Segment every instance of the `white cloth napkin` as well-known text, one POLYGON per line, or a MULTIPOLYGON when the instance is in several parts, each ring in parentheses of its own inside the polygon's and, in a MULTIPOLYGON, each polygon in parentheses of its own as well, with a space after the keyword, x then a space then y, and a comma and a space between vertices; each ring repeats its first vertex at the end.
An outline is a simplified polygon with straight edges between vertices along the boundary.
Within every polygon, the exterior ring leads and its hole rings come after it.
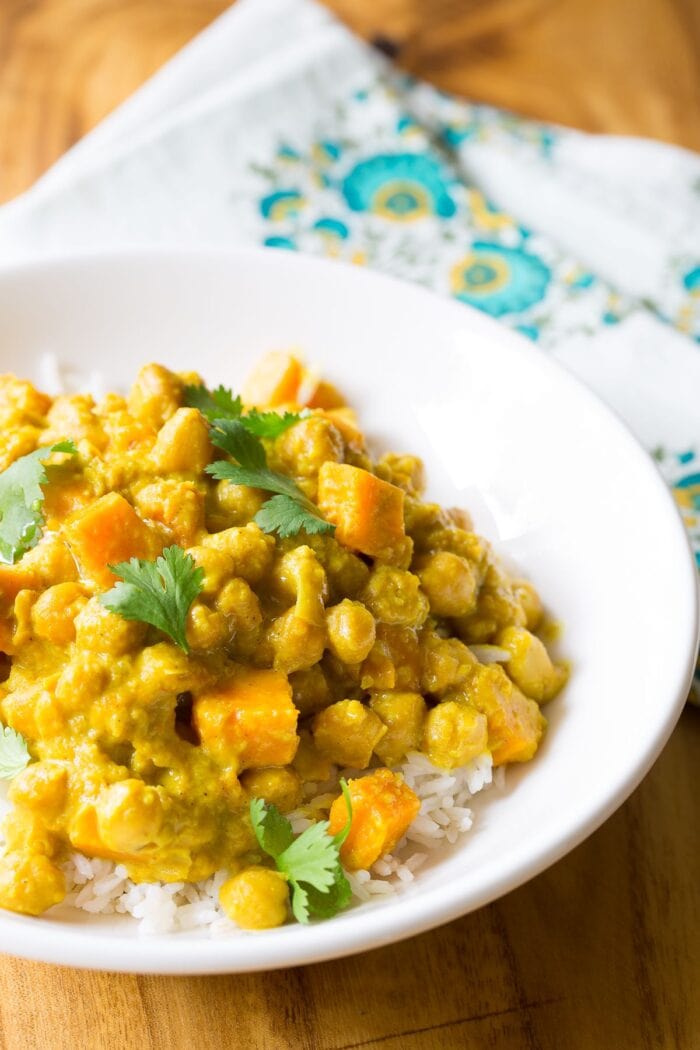
POLYGON ((475 305, 539 342, 608 401, 655 456, 675 491, 700 560, 700 159, 681 149, 639 139, 590 135, 526 120, 493 108, 464 102, 400 74, 311 0, 240 0, 62 159, 25 195, 0 210, 0 258, 6 261, 75 250, 161 244, 203 246, 253 244, 320 253, 385 270, 475 305))

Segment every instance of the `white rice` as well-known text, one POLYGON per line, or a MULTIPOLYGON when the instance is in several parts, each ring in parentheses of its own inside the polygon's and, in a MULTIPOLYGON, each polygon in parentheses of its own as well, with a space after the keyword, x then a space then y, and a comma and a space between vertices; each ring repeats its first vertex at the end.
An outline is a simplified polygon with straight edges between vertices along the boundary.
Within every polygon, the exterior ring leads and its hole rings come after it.
MULTIPOLYGON (((502 787, 504 768, 493 771, 490 753, 482 755, 463 768, 447 772, 432 765, 425 755, 413 751, 399 769, 406 783, 422 801, 419 813, 392 853, 384 855, 370 869, 347 873, 356 902, 365 902, 405 891, 414 880, 414 876, 431 856, 434 861, 462 840, 472 827, 473 814, 469 804, 473 796, 494 783, 502 787)), ((61 908, 73 907, 94 915, 126 915, 138 920, 138 932, 145 935, 198 930, 215 937, 242 932, 225 914, 218 900, 219 889, 226 878, 226 872, 222 871, 199 883, 134 883, 128 876, 124 865, 72 853, 63 865, 68 891, 61 908)), ((310 799, 289 818, 297 834, 326 814, 329 804, 339 791, 337 779, 324 785, 308 785, 310 799)), ((0 818, 9 807, 5 798, 5 787, 0 786, 0 818)), ((363 773, 346 769, 342 775, 353 778, 363 773)))
MULTIPOLYGON (((399 768, 406 783, 422 801, 419 813, 393 852, 380 858, 370 869, 347 873, 357 903, 404 892, 431 854, 437 859, 462 840, 472 827, 473 817, 469 804, 472 797, 493 783, 503 787, 504 767, 493 771, 490 753, 484 754, 462 768, 448 773, 432 765, 425 755, 413 751, 399 768)), ((223 870, 200 883, 133 883, 122 865, 73 853, 63 865, 68 892, 64 902, 59 908, 72 907, 94 915, 126 915, 138 920, 138 932, 145 935, 198 930, 216 936, 242 932, 224 913, 217 896, 227 874, 223 870)), ((39 362, 37 383, 53 396, 67 389, 86 390, 98 400, 106 393, 100 373, 79 376, 58 363, 56 355, 47 352, 39 362)), ((290 817, 296 834, 324 815, 339 790, 337 779, 325 785, 307 785, 307 803, 290 817)), ((9 808, 6 798, 7 784, 0 781, 0 819, 9 808)), ((505 658, 496 647, 481 647, 492 651, 479 655, 494 662, 505 658)), ((363 774, 347 769, 341 774, 349 778, 363 774)))

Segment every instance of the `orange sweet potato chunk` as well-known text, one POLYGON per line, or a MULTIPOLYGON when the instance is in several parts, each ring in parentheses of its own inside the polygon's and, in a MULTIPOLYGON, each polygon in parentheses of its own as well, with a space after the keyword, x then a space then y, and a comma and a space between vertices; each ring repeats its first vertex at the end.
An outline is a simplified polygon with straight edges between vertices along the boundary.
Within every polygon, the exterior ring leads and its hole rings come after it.
MULTIPOLYGON (((350 831, 340 850, 341 861, 350 870, 367 869, 385 853, 391 851, 420 811, 420 801, 416 794, 405 784, 400 776, 387 769, 379 769, 369 775, 348 782, 352 806, 352 821, 350 831)), ((329 834, 336 834, 344 827, 347 817, 347 808, 342 794, 331 806, 329 821, 329 834)))
POLYGON ((527 698, 510 680, 500 666, 480 667, 477 673, 466 685, 466 695, 473 705, 486 716, 488 725, 488 747, 492 754, 494 765, 528 761, 535 755, 547 723, 536 702, 527 698))
POLYGON ((271 351, 263 356, 248 377, 243 386, 242 397, 245 404, 259 407, 280 405, 296 401, 304 370, 298 359, 285 351, 271 351))
POLYGON ((13 601, 20 590, 37 588, 39 582, 37 573, 20 565, 10 565, 0 564, 0 605, 4 606, 13 601))
POLYGON ((318 480, 318 504, 324 518, 336 525, 336 537, 341 544, 373 557, 379 557, 390 553, 404 538, 404 494, 402 490, 364 470, 350 465, 327 461, 320 468, 318 480))
POLYGON ((111 493, 102 497, 76 515, 66 529, 66 536, 83 575, 101 587, 108 588, 116 581, 108 566, 134 557, 148 559, 154 558, 162 549, 163 544, 158 534, 142 520, 127 500, 117 493, 111 493))
POLYGON ((195 699, 193 707, 194 724, 203 747, 222 758, 236 763, 239 770, 256 767, 289 764, 295 756, 299 739, 296 731, 298 712, 292 701, 292 691, 286 675, 278 671, 240 668, 230 680, 195 699))

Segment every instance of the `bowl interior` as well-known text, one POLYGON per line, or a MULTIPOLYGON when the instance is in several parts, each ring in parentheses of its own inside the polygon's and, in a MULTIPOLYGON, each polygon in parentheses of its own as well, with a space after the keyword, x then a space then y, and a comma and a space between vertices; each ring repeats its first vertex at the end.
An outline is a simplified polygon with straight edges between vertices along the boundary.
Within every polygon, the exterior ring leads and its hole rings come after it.
POLYGON ((0 272, 1 368, 38 379, 43 355, 53 353, 76 375, 100 374, 109 387, 125 388, 141 363, 155 359, 177 369, 197 369, 205 379, 236 386, 261 351, 294 347, 348 395, 375 447, 418 452, 426 463, 431 498, 470 509, 480 530, 535 583, 563 629, 561 649, 572 662, 574 674, 564 694, 547 709, 551 729, 534 763, 508 770, 505 790, 488 792, 478 807, 476 828, 459 849, 424 872, 401 898, 356 908, 327 923, 223 940, 187 935, 134 939, 133 923, 65 914, 37 921, 0 913, 0 944, 9 952, 76 965, 158 972, 233 971, 289 965, 367 948, 428 928, 488 901, 545 867, 582 839, 627 796, 659 752, 684 700, 696 643, 696 586, 687 541, 675 509, 655 468, 630 435, 592 395, 525 341, 472 310, 386 278, 280 252, 155 254, 74 258, 0 272))

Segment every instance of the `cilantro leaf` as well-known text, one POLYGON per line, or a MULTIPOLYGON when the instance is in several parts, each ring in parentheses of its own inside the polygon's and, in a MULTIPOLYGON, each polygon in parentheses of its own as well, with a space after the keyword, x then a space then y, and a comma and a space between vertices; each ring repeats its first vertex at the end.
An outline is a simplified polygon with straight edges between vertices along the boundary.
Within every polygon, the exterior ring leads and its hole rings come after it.
POLYGON ((271 533, 276 531, 282 538, 297 535, 302 529, 309 534, 332 533, 336 527, 321 517, 317 509, 306 501, 302 502, 284 494, 278 494, 269 499, 256 514, 254 520, 264 532, 271 533))
POLYGON ((205 418, 212 422, 216 419, 238 419, 242 415, 243 407, 240 396, 234 397, 231 390, 220 384, 215 390, 209 391, 205 385, 189 385, 184 387, 184 402, 186 406, 197 408, 205 418))
POLYGON ((265 411, 261 412, 256 409, 252 409, 241 418, 241 423, 252 433, 263 438, 273 439, 279 436, 292 426, 311 415, 310 410, 304 410, 300 413, 286 411, 282 414, 272 411, 265 411))
POLYGON ((279 870, 289 877, 290 881, 308 883, 323 892, 328 890, 333 883, 333 873, 338 861, 338 849, 333 839, 328 833, 329 822, 324 820, 313 824, 294 840, 285 851, 275 858, 279 870))
POLYGON ((248 431, 240 419, 216 419, 210 436, 213 444, 227 452, 245 469, 258 470, 266 468, 267 462, 265 450, 260 438, 248 431))
POLYGON ((292 896, 291 900, 292 912, 297 921, 303 924, 308 924, 310 920, 309 896, 307 890, 299 884, 292 884, 292 896))
POLYGON ((240 420, 252 434, 272 440, 310 414, 309 410, 305 410, 300 413, 286 411, 282 414, 274 411, 260 411, 254 408, 243 414, 243 406, 240 396, 234 396, 231 390, 221 385, 211 392, 203 385, 189 385, 184 388, 184 402, 187 406, 197 408, 208 421, 214 424, 220 420, 240 420))
POLYGON ((346 782, 341 779, 341 786, 347 809, 347 819, 344 828, 334 836, 328 835, 329 821, 318 821, 295 838, 289 820, 283 816, 275 806, 253 798, 250 803, 250 818, 259 844, 263 850, 274 859, 278 870, 286 876, 292 891, 292 911, 297 921, 307 924, 311 917, 330 918, 349 903, 352 894, 350 885, 340 864, 339 851, 349 832, 352 820, 352 804, 346 782))
POLYGON ((305 496, 293 480, 286 476, 272 471, 268 468, 254 469, 244 467, 224 461, 218 461, 205 468, 206 472, 218 480, 229 480, 235 484, 248 486, 262 489, 266 491, 286 495, 295 500, 304 500, 305 496))
POLYGON ((265 852, 274 857, 284 852, 292 842, 294 837, 291 824, 273 804, 267 804, 261 799, 253 798, 250 803, 250 817, 256 837, 260 846, 265 852))
POLYGON ((42 487, 48 480, 43 462, 55 452, 74 454, 78 451, 72 441, 63 441, 52 446, 40 448, 18 459, 0 474, 0 562, 13 565, 27 551, 33 548, 41 537, 44 520, 41 508, 44 496, 42 487))
POLYGON ((228 480, 236 484, 257 488, 275 494, 255 516, 256 523, 267 533, 277 532, 282 538, 295 535, 303 529, 309 534, 332 533, 336 527, 323 519, 317 508, 305 495, 293 479, 269 469, 265 449, 259 437, 246 429, 245 419, 235 420, 216 419, 211 434, 212 442, 237 460, 236 464, 221 460, 206 467, 206 471, 217 480, 228 480))
MULTIPOLYGON (((332 917, 347 906, 352 896, 352 888, 342 868, 339 864, 333 871, 333 882, 327 891, 320 892, 310 885, 304 885, 305 897, 304 903, 309 912, 319 919, 326 919, 332 917)), ((298 887, 294 896, 299 892, 298 887)))
POLYGON ((9 727, 0 727, 0 779, 11 779, 18 775, 28 764, 31 760, 26 741, 20 733, 9 727))
POLYGON ((192 603, 203 588, 204 570, 195 565, 194 559, 176 544, 165 549, 155 562, 133 558, 129 561, 109 566, 110 570, 123 580, 98 598, 104 606, 124 619, 144 622, 161 630, 188 654, 189 650, 185 632, 186 617, 192 603))

